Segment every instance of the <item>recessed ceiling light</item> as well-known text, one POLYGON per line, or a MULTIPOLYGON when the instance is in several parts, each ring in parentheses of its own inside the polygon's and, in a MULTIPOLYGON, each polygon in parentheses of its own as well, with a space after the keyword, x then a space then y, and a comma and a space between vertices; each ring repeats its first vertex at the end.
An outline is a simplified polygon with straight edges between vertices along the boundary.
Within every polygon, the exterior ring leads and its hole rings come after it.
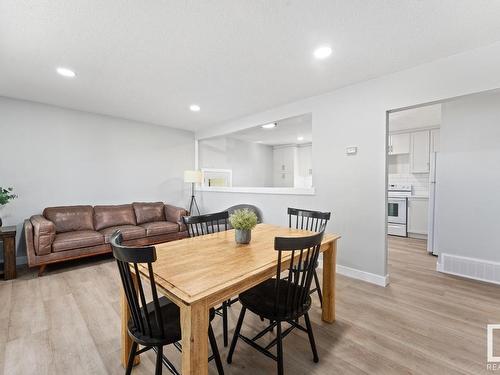
POLYGON ((297 138, 298 141, 303 141, 304 139, 304 137, 302 136, 300 136, 298 137, 297 138))
POLYGON ((258 143, 260 144, 264 142, 260 140, 259 140, 255 142, 258 143))
POLYGON ((262 124, 262 128, 267 129, 271 129, 276 127, 278 125, 275 123, 271 123, 263 125, 262 124))
POLYGON ((197 112, 201 110, 199 109, 201 109, 199 105, 193 104, 191 105, 190 105, 189 109, 194 112, 197 112))
POLYGON ((320 59, 324 59, 328 57, 332 54, 332 48, 328 46, 321 46, 314 50, 314 54, 315 58, 320 59))
POLYGON ((70 78, 74 78, 76 75, 74 71, 70 69, 62 67, 58 67, 56 70, 58 74, 64 77, 70 78))

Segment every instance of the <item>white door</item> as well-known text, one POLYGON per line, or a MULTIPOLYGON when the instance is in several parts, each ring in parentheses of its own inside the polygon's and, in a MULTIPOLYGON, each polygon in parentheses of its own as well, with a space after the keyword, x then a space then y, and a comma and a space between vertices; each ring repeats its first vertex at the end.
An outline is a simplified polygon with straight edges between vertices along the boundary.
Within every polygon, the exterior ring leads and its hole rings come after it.
POLYGON ((428 173, 430 166, 430 133, 427 129, 426 131, 420 131, 411 133, 411 144, 410 167, 410 173, 428 173))
POLYGON ((285 171, 284 156, 284 149, 282 148, 274 148, 273 151, 273 159, 274 173, 276 173, 285 171))
POLYGON ((297 148, 295 147, 287 147, 282 149, 283 151, 283 157, 284 171, 291 173, 293 173, 296 164, 296 160, 297 148))

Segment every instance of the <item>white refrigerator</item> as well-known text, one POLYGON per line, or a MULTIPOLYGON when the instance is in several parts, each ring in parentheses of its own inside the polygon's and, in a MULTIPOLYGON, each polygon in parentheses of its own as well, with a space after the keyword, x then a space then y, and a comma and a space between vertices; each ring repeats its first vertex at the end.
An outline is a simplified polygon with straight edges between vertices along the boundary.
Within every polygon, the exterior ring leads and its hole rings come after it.
POLYGON ((436 240, 436 211, 437 191, 436 176, 437 178, 436 170, 438 155, 436 152, 431 152, 430 159, 429 187, 429 196, 428 219, 428 230, 427 251, 432 254, 437 255, 436 240))

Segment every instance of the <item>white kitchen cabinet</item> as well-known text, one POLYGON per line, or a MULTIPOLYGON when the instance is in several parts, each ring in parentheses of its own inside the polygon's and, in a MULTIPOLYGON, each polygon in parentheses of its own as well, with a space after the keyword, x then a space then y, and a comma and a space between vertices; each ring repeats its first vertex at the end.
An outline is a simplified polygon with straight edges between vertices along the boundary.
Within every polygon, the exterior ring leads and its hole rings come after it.
POLYGON ((410 197, 408 200, 408 232, 416 234, 427 235, 428 229, 428 198, 422 198, 410 197))
POLYGON ((288 173, 284 172, 283 173, 279 172, 274 174, 274 178, 273 185, 275 187, 294 187, 294 178, 292 173, 288 173))
POLYGON ((297 149, 294 145, 289 147, 279 147, 273 149, 273 158, 274 172, 276 173, 278 172, 293 173, 296 161, 297 155, 297 149))
POLYGON ((389 155, 409 154, 410 150, 410 133, 402 133, 400 134, 394 134, 389 136, 389 155))
POLYGON ((278 187, 294 187, 294 177, 298 168, 297 163, 297 146, 288 146, 286 147, 278 147, 273 149, 273 186, 278 187))
POLYGON ((412 132, 410 135, 410 173, 429 173, 430 167, 430 133, 429 129, 424 131, 412 132))
POLYGON ((440 150, 440 129, 432 129, 430 133, 430 143, 431 141, 430 150, 432 152, 439 152, 440 150))

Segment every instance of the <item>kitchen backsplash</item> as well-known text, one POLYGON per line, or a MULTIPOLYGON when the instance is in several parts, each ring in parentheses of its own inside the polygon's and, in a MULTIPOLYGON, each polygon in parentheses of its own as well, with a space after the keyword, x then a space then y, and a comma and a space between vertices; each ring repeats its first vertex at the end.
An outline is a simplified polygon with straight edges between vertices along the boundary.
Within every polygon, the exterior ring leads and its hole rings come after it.
POLYGON ((429 192, 429 174, 427 173, 425 174, 389 174, 388 177, 389 184, 411 184, 413 188, 412 194, 418 196, 428 196, 429 192))

